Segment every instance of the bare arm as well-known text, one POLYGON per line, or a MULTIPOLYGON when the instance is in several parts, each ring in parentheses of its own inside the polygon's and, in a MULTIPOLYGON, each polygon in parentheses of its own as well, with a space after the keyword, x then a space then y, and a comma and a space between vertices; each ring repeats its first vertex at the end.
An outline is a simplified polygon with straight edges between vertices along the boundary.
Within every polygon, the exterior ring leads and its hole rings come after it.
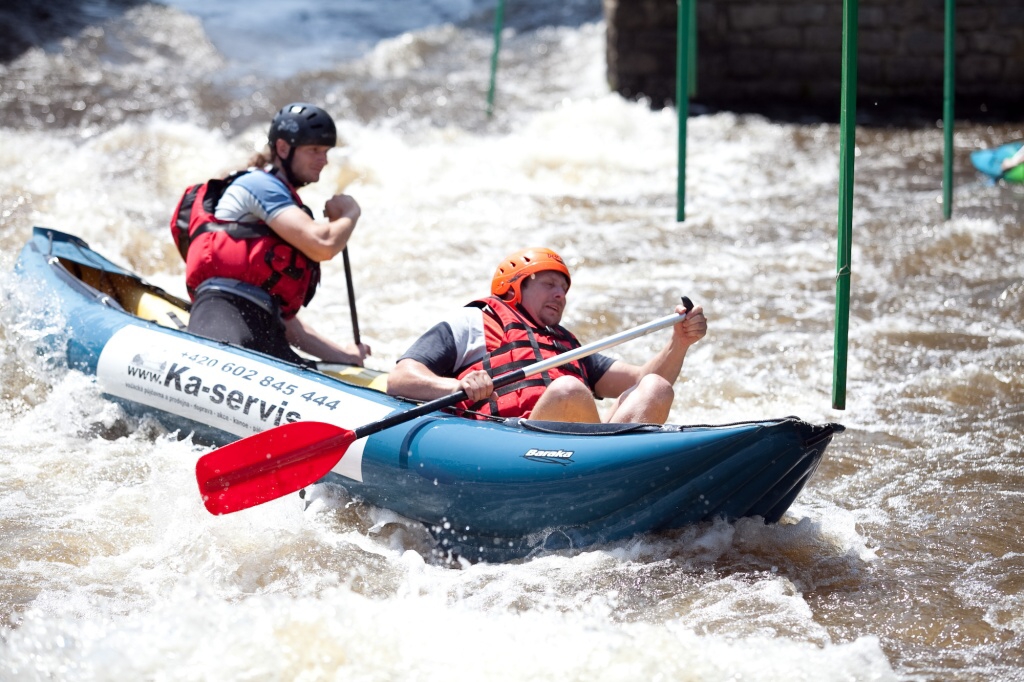
POLYGON ((1024 146, 1022 146, 1014 155, 1004 160, 1001 165, 1001 169, 1004 171, 1008 171, 1018 165, 1024 163, 1024 146))
POLYGON ((493 383, 490 376, 483 370, 468 373, 462 380, 437 375, 421 362, 410 358, 404 358, 396 364, 395 368, 388 374, 387 391, 389 395, 400 396, 417 400, 431 400, 453 394, 460 390, 464 390, 471 401, 485 400, 493 391, 493 383))
POLYGON ((332 259, 345 248, 361 214, 361 210, 357 202, 350 195, 336 195, 325 203, 325 212, 329 222, 317 222, 296 205, 283 210, 269 222, 270 227, 283 239, 297 248, 313 261, 320 262, 332 259))
POLYGON ((285 321, 286 331, 286 337, 289 343, 297 348, 326 362, 335 362, 362 366, 365 358, 371 354, 370 347, 365 344, 349 344, 343 347, 326 338, 304 323, 297 316, 285 321))
MULTIPOLYGON (((647 374, 659 374, 671 384, 675 382, 679 375, 689 347, 705 336, 707 328, 707 323, 701 306, 697 306, 687 316, 685 320, 674 325, 671 341, 658 353, 643 365, 639 366, 619 360, 614 363, 595 385, 595 392, 602 397, 615 398, 636 384, 647 374)), ((678 305, 675 310, 678 314, 684 313, 685 309, 678 305)))

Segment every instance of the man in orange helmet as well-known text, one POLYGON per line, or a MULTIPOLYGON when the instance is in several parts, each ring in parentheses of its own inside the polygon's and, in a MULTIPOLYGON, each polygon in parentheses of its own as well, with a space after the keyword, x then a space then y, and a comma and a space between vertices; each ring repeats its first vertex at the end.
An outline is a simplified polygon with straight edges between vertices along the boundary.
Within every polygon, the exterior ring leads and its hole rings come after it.
MULTIPOLYGON (((582 345, 571 332, 559 325, 571 282, 569 271, 557 253, 545 248, 528 248, 512 254, 499 265, 492 281, 491 296, 473 302, 426 332, 402 356, 388 378, 388 394, 429 401, 463 389, 469 398, 457 407, 482 418, 486 415, 556 421, 601 422, 595 398, 616 398, 603 422, 665 423, 674 397, 673 385, 680 372, 688 348, 706 335, 707 324, 701 307, 695 307, 684 320, 674 325, 670 343, 641 367, 597 353, 495 390, 491 379, 582 345)), ((683 306, 677 306, 676 313, 685 313, 683 306)))

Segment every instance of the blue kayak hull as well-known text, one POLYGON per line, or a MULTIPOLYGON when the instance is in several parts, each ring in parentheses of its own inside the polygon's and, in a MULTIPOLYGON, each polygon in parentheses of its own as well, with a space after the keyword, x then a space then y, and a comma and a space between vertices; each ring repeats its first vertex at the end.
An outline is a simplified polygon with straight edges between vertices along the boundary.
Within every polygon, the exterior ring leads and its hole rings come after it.
MULTIPOLYGON (((811 425, 793 417, 719 426, 578 425, 517 420, 476 421, 438 412, 395 426, 353 444, 324 481, 342 485, 353 495, 429 526, 442 549, 470 559, 503 560, 545 549, 579 548, 717 518, 759 517, 770 523, 780 519, 812 475, 834 433, 843 430, 838 424, 811 425)), ((132 411, 154 415, 170 427, 193 432, 217 446, 288 421, 316 420, 352 429, 412 406, 385 393, 258 353, 197 337, 162 320, 146 320, 125 308, 118 292, 143 289, 174 304, 174 299, 91 250, 83 241, 55 230, 36 228, 15 267, 23 285, 38 291, 61 321, 52 331, 41 318, 38 326, 52 332, 39 343, 65 359, 70 368, 94 376, 103 392, 132 411)))
POLYGON ((1010 182, 1024 182, 1024 165, 1017 166, 1007 171, 1002 170, 1002 163, 1017 153, 1024 144, 1024 142, 1018 141, 1005 144, 995 148, 976 150, 970 153, 971 161, 975 168, 994 182, 1000 179, 1010 182))

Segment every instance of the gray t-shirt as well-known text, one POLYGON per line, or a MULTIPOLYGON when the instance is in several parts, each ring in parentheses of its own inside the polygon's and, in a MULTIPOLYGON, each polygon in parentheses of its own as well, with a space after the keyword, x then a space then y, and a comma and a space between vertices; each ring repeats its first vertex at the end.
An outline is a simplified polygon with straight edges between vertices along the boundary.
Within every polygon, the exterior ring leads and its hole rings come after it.
POLYGON ((268 223, 289 207, 298 205, 285 183, 271 173, 255 170, 241 176, 229 185, 216 206, 215 217, 219 220, 242 222, 259 222, 268 223))
MULTIPOLYGON (((421 363, 437 375, 455 378, 466 368, 481 360, 487 352, 482 311, 476 307, 466 307, 454 312, 425 332, 399 359, 411 359, 421 363)), ((605 355, 596 353, 580 360, 586 370, 591 390, 616 360, 605 355)))

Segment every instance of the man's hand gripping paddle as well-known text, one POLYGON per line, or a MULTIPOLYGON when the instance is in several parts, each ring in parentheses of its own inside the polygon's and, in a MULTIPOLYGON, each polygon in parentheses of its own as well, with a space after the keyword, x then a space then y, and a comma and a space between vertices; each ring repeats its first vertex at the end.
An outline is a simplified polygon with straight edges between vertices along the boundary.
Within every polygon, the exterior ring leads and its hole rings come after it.
MULTIPOLYGON (((213 451, 200 458, 196 467, 197 482, 206 507, 213 514, 221 515, 253 507, 301 489, 318 481, 337 465, 351 444, 357 440, 432 412, 451 407, 468 398, 462 390, 455 393, 388 416, 352 431, 327 423, 307 421, 290 423, 255 434, 213 451)), ((666 316, 495 378, 493 382, 496 389, 680 322, 686 315, 673 314, 666 316)), ((694 305, 688 298, 682 297, 687 314, 694 305)))

